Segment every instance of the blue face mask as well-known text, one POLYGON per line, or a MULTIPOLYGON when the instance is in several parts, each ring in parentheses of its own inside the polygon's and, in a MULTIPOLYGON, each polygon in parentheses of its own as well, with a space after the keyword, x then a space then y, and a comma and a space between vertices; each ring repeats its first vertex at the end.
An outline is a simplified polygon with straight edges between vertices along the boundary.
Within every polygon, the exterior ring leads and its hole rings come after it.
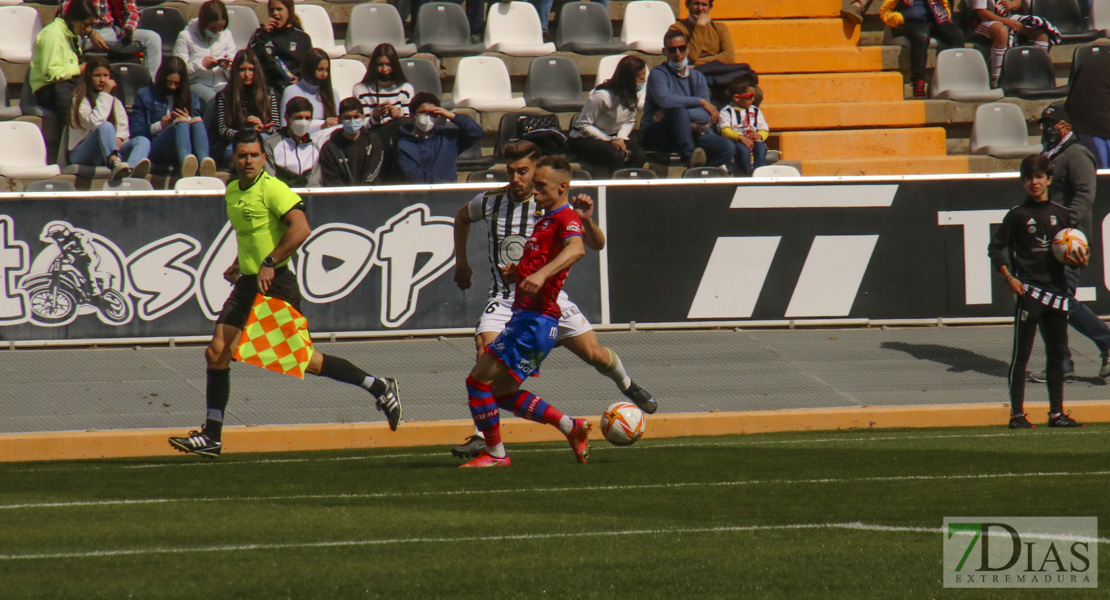
POLYGON ((687 66, 689 61, 687 56, 681 63, 676 63, 672 60, 668 60, 667 63, 669 66, 676 70, 681 70, 687 66))
POLYGON ((638 94, 639 93, 643 91, 646 85, 646 82, 638 82, 636 86, 636 90, 638 94))
POLYGON ((342 121, 343 132, 352 135, 357 134, 364 126, 364 118, 356 118, 354 119, 346 119, 342 121))

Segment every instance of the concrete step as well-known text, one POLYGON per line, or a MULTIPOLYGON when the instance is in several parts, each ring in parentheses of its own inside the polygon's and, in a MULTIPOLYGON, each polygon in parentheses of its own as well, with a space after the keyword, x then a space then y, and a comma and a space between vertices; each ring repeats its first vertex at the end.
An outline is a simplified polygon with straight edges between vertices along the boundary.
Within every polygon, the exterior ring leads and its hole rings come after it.
POLYGON ((855 129, 875 127, 921 127, 927 124, 927 113, 926 102, 919 101, 891 100, 875 102, 827 102, 775 104, 766 101, 762 106, 769 125, 776 131, 839 129, 855 129))
POLYGON ((765 101, 769 104, 782 104, 796 102, 813 103, 902 100, 903 96, 903 82, 901 74, 896 72, 869 72, 863 73, 791 74, 765 76, 760 78, 760 86, 763 90, 765 101))
POLYGON ((967 156, 911 156, 909 157, 886 157, 851 159, 844 158, 817 160, 802 160, 801 173, 806 176, 846 176, 879 175, 934 174, 969 173, 969 162, 967 156))
POLYGON ((849 25, 840 19, 784 19, 762 20, 740 20, 722 21, 727 25, 734 43, 738 47, 741 61, 746 48, 822 47, 839 46, 857 46, 859 39, 859 29, 853 25, 849 25))
MULTIPOLYGON (((800 18, 839 18, 841 0, 762 0, 758 2, 735 0, 727 1, 723 0, 714 4, 711 13, 714 20, 777 19, 800 18)), ((680 19, 686 18, 688 12, 683 2, 679 11, 680 19)))
POLYGON ((857 160, 872 158, 896 158, 946 155, 946 134, 944 129, 939 127, 921 128, 826 131, 784 132, 778 136, 778 148, 786 160, 818 160, 822 159, 857 160))
POLYGON ((747 62, 759 75, 772 74, 851 72, 897 70, 899 53, 898 48, 875 46, 870 47, 835 46, 831 47, 796 48, 746 48, 738 53, 738 62, 747 62))

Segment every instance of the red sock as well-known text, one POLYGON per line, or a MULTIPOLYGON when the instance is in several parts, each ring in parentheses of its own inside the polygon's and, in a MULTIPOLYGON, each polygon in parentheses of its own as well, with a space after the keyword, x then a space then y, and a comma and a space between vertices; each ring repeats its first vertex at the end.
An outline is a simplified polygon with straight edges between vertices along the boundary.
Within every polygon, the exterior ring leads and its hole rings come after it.
POLYGON ((478 381, 468 376, 466 382, 468 394, 468 401, 472 417, 477 427, 484 434, 486 446, 495 446, 501 443, 499 423, 499 413, 497 405, 490 391, 490 384, 478 381))

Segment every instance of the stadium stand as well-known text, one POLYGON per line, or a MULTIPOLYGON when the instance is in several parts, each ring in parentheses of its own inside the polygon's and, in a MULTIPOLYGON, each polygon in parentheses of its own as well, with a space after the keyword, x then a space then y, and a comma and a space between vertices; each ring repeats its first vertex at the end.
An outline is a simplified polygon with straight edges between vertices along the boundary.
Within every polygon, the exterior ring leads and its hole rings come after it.
POLYGON ((227 186, 221 179, 214 177, 193 176, 179 179, 174 185, 174 189, 178 191, 200 191, 204 190, 225 191, 227 186))
POLYGON ((322 49, 333 59, 341 57, 347 54, 346 47, 336 44, 332 24, 327 11, 323 6, 308 4, 297 4, 294 8, 295 14, 299 17, 304 31, 311 38, 314 47, 322 49))
POLYGON ((1077 43, 1088 42, 1100 37, 1100 33, 1089 28, 1077 0, 1030 0, 1031 4, 1030 9, 1031 14, 1042 17, 1049 21, 1059 30, 1064 43, 1077 43))
POLYGON ((556 34, 556 46, 559 51, 583 54, 611 54, 623 52, 626 48, 625 43, 613 41, 614 35, 611 21, 606 7, 594 2, 570 2, 562 6, 556 34))
POLYGON ((682 174, 682 178, 689 179, 705 179, 725 177, 729 175, 721 169, 713 167, 692 167, 684 170, 682 174))
POLYGON ((140 14, 139 28, 156 32, 161 36, 164 55, 168 56, 172 54, 174 45, 180 33, 189 23, 181 9, 169 6, 154 6, 141 9, 140 14))
POLYGON ((1027 126, 1020 108, 1012 104, 1004 103, 988 103, 978 107, 972 128, 970 144, 971 154, 986 154, 1000 158, 1021 158, 1030 154, 1038 153, 1042 150, 1040 144, 1029 144, 1027 138, 1027 126))
POLYGON ((1110 0, 1091 0, 1090 13, 1090 23, 1091 29, 1097 31, 1103 36, 1110 35, 1110 0))
POLYGON ((347 37, 345 45, 349 54, 360 54, 368 57, 380 43, 389 43, 393 45, 399 57, 408 57, 416 52, 416 45, 406 42, 404 24, 396 8, 389 4, 368 2, 354 6, 350 14, 350 19, 347 30, 347 37))
POLYGON ((540 20, 535 8, 530 3, 514 1, 509 3, 502 2, 494 3, 489 9, 484 36, 484 42, 487 50, 515 56, 544 56, 556 51, 555 43, 544 43, 540 20))
POLYGON ((778 177, 800 177, 801 173, 794 167, 787 165, 779 165, 767 165, 756 168, 753 172, 752 177, 761 177, 765 178, 778 177))
POLYGON ((655 179, 659 176, 652 170, 643 168, 626 168, 614 171, 612 175, 612 179, 655 179))
POLYGON ((452 100, 456 107, 472 108, 479 111, 503 111, 524 108, 526 104, 523 97, 512 97, 512 88, 509 73, 503 61, 494 56, 463 57, 459 62, 452 92, 452 100))
POLYGON ((1070 83, 1074 78, 1079 69, 1088 59, 1097 54, 1110 51, 1110 44, 1101 43, 1090 43, 1077 46, 1072 54, 1072 63, 1068 79, 1070 83))
POLYGON ((1005 95, 1027 99, 1061 98, 1067 95, 1068 86, 1056 86, 1055 68, 1051 59, 1046 51, 1036 47, 1020 46, 1007 49, 1003 59, 1002 70, 999 78, 998 87, 1004 90, 1005 95))
MULTIPOLYGON (((662 54, 662 39, 665 32, 675 21, 674 12, 667 3, 653 0, 641 0, 627 4, 624 21, 620 34, 620 41, 626 44, 628 49, 653 54, 662 54)), ((732 39, 737 40, 734 34, 732 39)))
POLYGON ((25 186, 24 191, 30 193, 38 192, 43 193, 74 192, 78 191, 72 182, 61 180, 47 179, 45 180, 37 180, 29 182, 25 186))
POLYGON ((937 53, 936 64, 930 86, 930 94, 932 98, 945 99, 963 102, 987 102, 1001 99, 1004 92, 1000 89, 991 89, 989 83, 989 72, 984 58, 977 50, 965 48, 951 48, 937 53))
POLYGON ((461 5, 448 2, 434 2, 423 5, 420 9, 414 35, 414 41, 419 52, 433 54, 440 57, 453 56, 468 56, 482 53, 485 48, 484 44, 470 42, 470 24, 461 5))
POLYGON ((527 106, 542 108, 551 112, 580 111, 585 103, 582 87, 582 78, 573 59, 566 57, 556 56, 552 57, 537 57, 531 63, 525 86, 524 97, 527 106))
POLYGON ((129 178, 109 180, 104 184, 104 189, 108 191, 128 192, 139 191, 152 191, 154 188, 150 181, 145 179, 129 178))
POLYGON ((467 182, 472 183, 508 183, 508 177, 505 170, 499 169, 492 170, 487 168, 486 170, 476 171, 470 172, 467 176, 467 182))

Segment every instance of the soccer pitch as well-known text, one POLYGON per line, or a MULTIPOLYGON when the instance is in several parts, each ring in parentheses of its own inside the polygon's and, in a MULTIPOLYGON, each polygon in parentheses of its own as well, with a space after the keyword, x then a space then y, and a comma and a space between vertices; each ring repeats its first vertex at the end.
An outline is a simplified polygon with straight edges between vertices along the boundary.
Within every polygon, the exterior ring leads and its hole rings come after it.
POLYGON ((1110 498, 1109 427, 1096 424, 1084 430, 933 429, 845 431, 645 440, 628 449, 594 441, 590 465, 577 465, 565 444, 507 444, 515 464, 507 469, 462 470, 444 447, 261 455, 228 453, 214 462, 190 456, 75 462, 0 464, 0 597, 5 598, 581 598, 958 598, 1105 597, 1105 590, 971 590, 942 588, 942 519, 947 516, 1098 516, 1101 585, 1110 585, 1110 498))

